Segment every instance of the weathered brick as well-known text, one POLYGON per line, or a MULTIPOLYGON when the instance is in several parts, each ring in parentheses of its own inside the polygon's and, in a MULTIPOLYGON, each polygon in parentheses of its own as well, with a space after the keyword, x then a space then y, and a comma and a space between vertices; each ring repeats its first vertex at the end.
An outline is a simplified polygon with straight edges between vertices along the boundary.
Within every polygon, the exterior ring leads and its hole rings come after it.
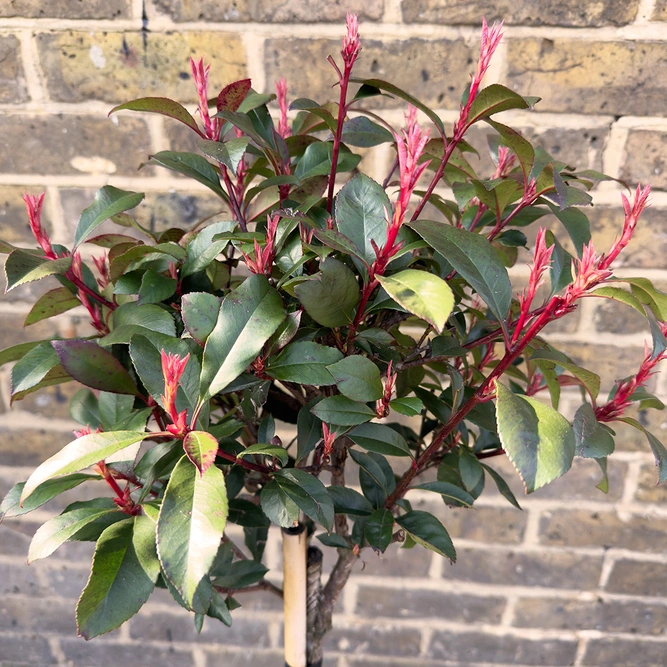
MULTIPOLYGON (((12 35, 4 35, 0 37, 0 63, 2 63, 2 68, 0 68, 0 103, 18 103, 27 101, 29 97, 27 92, 23 68, 21 63, 20 48, 19 42, 16 36, 12 35)), ((2 15, 3 8, 0 7, 0 18, 2 15)))
POLYGON ((174 601, 172 612, 168 613, 153 610, 150 606, 146 606, 131 621, 130 630, 131 636, 138 639, 160 641, 195 641, 199 636, 202 641, 223 643, 229 645, 239 644, 259 648, 269 648, 270 643, 266 623, 261 620, 244 618, 235 615, 232 628, 228 628, 215 619, 206 619, 202 632, 198 635, 194 626, 194 616, 179 607, 174 601))
POLYGON ((46 639, 35 634, 27 634, 27 635, 11 633, 12 634, 0 634, 0 660, 11 667, 36 666, 55 665, 59 662, 52 654, 48 643, 46 639))
POLYGON ((489 0, 475 0, 471 2, 464 0, 402 0, 403 21, 410 23, 478 24, 482 15, 490 22, 494 20, 504 20, 506 24, 568 26, 588 27, 610 25, 625 25, 635 19, 639 0, 613 0, 602 3, 591 0, 580 2, 576 0, 552 1, 541 3, 538 12, 532 0, 520 0, 516 2, 489 0))
POLYGON ((121 645, 114 642, 86 642, 81 639, 65 639, 60 640, 61 647, 67 660, 72 661, 71 664, 94 667, 116 667, 120 664, 136 664, 139 658, 142 667, 190 667, 194 665, 192 655, 190 651, 143 644, 121 645))
MULTIPOLYGON (((617 449, 624 451, 638 451, 646 453, 650 452, 649 444, 644 433, 627 424, 618 422, 614 422, 612 426, 616 434, 615 439, 617 449)), ((667 422, 664 412, 652 409, 643 410, 639 411, 635 409, 628 409, 625 415, 636 419, 648 430, 652 433, 660 440, 664 442, 667 438, 667 422)), ((653 468, 654 475, 652 479, 652 483, 657 483, 657 470, 653 468)))
POLYGON ((667 85, 661 74, 667 54, 667 44, 659 42, 602 42, 564 39, 530 38, 510 41, 508 45, 508 67, 507 80, 510 86, 522 94, 536 95, 542 98, 537 108, 542 111, 571 112, 623 115, 665 115, 667 107, 667 85))
POLYGON ((499 585, 538 586, 554 588, 589 590, 597 586, 600 574, 602 557, 586 556, 564 552, 550 552, 490 551, 459 548, 456 564, 444 566, 443 579, 452 579, 499 585))
POLYGON ((667 0, 657 0, 655 4, 651 20, 658 21, 667 21, 667 0))
POLYGON ((0 595, 4 597, 10 595, 15 594, 25 596, 42 596, 47 592, 38 580, 37 571, 41 566, 41 564, 34 564, 27 566, 25 560, 22 558, 13 563, 6 562, 0 563, 0 595))
POLYGON ((44 429, 27 429, 20 431, 11 431, 4 429, 0 429, 0 464, 4 465, 25 466, 36 466, 58 451, 73 439, 65 433, 51 432, 44 429))
MULTIPOLYGON (((75 567, 65 563, 57 564, 47 561, 44 566, 50 594, 60 597, 67 598, 73 611, 77 601, 88 580, 90 573, 90 567, 75 567)), ((60 557, 60 552, 56 552, 56 556, 60 557)))
POLYGON ((50 0, 46 3, 41 0, 10 0, 0 5, 0 17, 81 19, 105 19, 126 18, 130 16, 131 0, 50 0))
MULTIPOLYGON (((117 128, 109 119, 67 114, 63 115, 29 116, 0 116, 0 143, 3 147, 0 157, 0 172, 7 173, 31 174, 35 173, 52 174, 112 173, 122 175, 136 175, 139 165, 145 161, 150 149, 150 141, 146 124, 143 119, 125 117, 118 120, 117 128)), ((150 169, 144 172, 150 176, 150 169)))
POLYGON ((664 667, 667 654, 667 645, 663 642, 647 642, 609 638, 602 638, 589 641, 582 665, 586 666, 623 667, 664 667))
POLYGON ((422 548, 403 549, 397 544, 391 544, 383 555, 379 555, 368 549, 363 550, 359 560, 355 566, 353 572, 365 575, 396 576, 427 576, 433 557, 441 558, 432 552, 422 548))
POLYGON ((226 667, 274 667, 284 662, 284 655, 276 651, 263 651, 255 650, 255 646, 252 650, 234 651, 218 647, 217 648, 206 651, 207 661, 207 667, 218 667, 223 664, 226 667))
POLYGON ((19 405, 20 409, 35 414, 50 418, 66 419, 70 417, 69 405, 72 398, 83 386, 76 382, 69 382, 62 384, 44 388, 37 392, 29 395, 24 398, 19 405))
POLYGON ((189 57, 205 54, 211 65, 210 91, 218 90, 227 83, 243 78, 246 74, 246 56, 240 36, 230 33, 179 32, 175 33, 67 32, 37 34, 37 40, 42 64, 46 77, 48 90, 52 99, 63 102, 78 102, 91 99, 101 100, 117 104, 139 97, 155 95, 176 99, 182 102, 196 101, 196 89, 190 73, 189 57))
POLYGON ((34 526, 23 521, 6 519, 0 526, 0 554, 5 555, 26 557, 32 535, 34 526))
POLYGON ((604 299, 598 299, 594 317, 595 327, 597 331, 619 334, 642 333, 646 333, 648 338, 650 331, 647 319, 638 314, 636 311, 626 305, 614 300, 604 299))
MULTIPOLYGON (((25 204, 22 197, 27 188, 17 186, 1 185, 0 190, 0 237, 4 241, 14 244, 23 244, 34 245, 35 241, 30 230, 25 204)), ((45 201, 42 211, 41 221, 45 230, 52 236, 52 226, 48 202, 45 201)), ((29 192, 35 194, 43 192, 45 187, 29 187, 29 192)))
POLYGON ((76 634, 76 624, 70 603, 55 599, 50 599, 48 603, 38 600, 17 599, 10 596, 5 596, 0 607, 0 632, 16 629, 26 632, 35 631, 42 633, 60 633, 72 636, 76 634))
POLYGON ((174 21, 189 21, 238 22, 252 21, 274 23, 307 22, 340 22, 344 24, 346 12, 352 12, 358 14, 360 20, 377 20, 382 18, 383 8, 383 0, 353 0, 347 3, 340 0, 273 0, 221 0, 200 0, 196 2, 189 0, 156 0, 155 4, 157 9, 168 14, 174 21))
POLYGON ((436 507, 434 513, 438 515, 452 537, 488 543, 513 544, 519 543, 523 538, 527 518, 526 514, 512 507, 502 508, 494 508, 481 506, 472 511, 464 508, 446 509, 443 502, 443 508, 436 507))
MULTIPOLYGON (((199 192, 169 192, 160 193, 147 192, 143 202, 128 213, 147 229, 157 232, 163 231, 171 227, 180 227, 186 229, 211 216, 210 223, 220 219, 230 219, 230 215, 224 204, 216 195, 199 192)), ((71 188, 61 190, 61 197, 69 238, 73 237, 81 211, 92 203, 95 190, 71 188)), ((145 239, 140 233, 135 233, 127 228, 122 228, 109 221, 99 227, 95 233, 99 234, 111 232, 132 235, 145 239)))
POLYGON ((641 467, 639 480, 637 489, 635 493, 635 498, 640 502, 663 503, 667 502, 667 485, 663 484, 658 485, 658 478, 657 469, 654 464, 646 464, 641 467))
POLYGON ((358 655, 397 656, 414 657, 420 653, 421 633, 415 629, 392 626, 384 620, 381 624, 351 626, 340 624, 327 634, 324 641, 324 651, 343 651, 358 655))
POLYGON ((667 149, 667 133, 653 130, 631 130, 628 136, 624 151, 625 155, 620 178, 633 184, 640 183, 645 184, 650 183, 654 189, 667 189, 667 162, 665 156, 667 149))
POLYGON ((609 592, 635 595, 658 596, 667 597, 667 564, 624 559, 615 562, 606 587, 609 592))
POLYGON ((540 523, 540 543, 552 546, 624 548, 642 552, 662 552, 665 548, 662 537, 667 529, 667 520, 656 517, 632 516, 626 521, 622 520, 616 512, 592 512, 584 510, 561 510, 543 513, 540 523))
POLYGON ((481 597, 462 594, 445 593, 428 589, 414 588, 399 590, 389 588, 363 585, 358 588, 356 614, 369 618, 379 617, 406 618, 434 618, 476 623, 484 622, 497 624, 500 620, 506 602, 504 598, 489 596, 481 597))
POLYGON ((460 660, 470 664, 487 663, 528 664, 549 666, 572 665, 577 645, 576 641, 545 639, 534 640, 508 636, 500 636, 481 633, 467 633, 435 632, 429 650, 429 657, 444 659, 451 661, 460 660))
POLYGON ((663 634, 667 623, 667 607, 663 605, 634 602, 623 602, 616 600, 576 600, 528 598, 519 600, 516 606, 513 624, 522 627, 574 630, 592 629, 604 632, 612 632, 659 635, 663 634))
MULTIPOLYGON (((364 40, 363 55, 355 69, 355 76, 391 79, 392 83, 413 95, 429 106, 454 109, 459 107, 461 94, 469 80, 468 72, 474 70, 473 49, 461 39, 431 41, 420 39, 409 39, 400 41, 390 41, 364 40)), ((265 60, 267 75, 267 89, 273 91, 275 82, 284 75, 287 79, 290 97, 308 97, 322 103, 337 99, 337 92, 330 87, 336 80, 336 76, 327 60, 327 56, 339 54, 340 41, 316 39, 295 39, 268 39, 265 46, 265 60)), ((400 99, 393 100, 385 97, 376 100, 370 97, 366 106, 381 104, 386 107, 405 107, 406 103, 400 99)))

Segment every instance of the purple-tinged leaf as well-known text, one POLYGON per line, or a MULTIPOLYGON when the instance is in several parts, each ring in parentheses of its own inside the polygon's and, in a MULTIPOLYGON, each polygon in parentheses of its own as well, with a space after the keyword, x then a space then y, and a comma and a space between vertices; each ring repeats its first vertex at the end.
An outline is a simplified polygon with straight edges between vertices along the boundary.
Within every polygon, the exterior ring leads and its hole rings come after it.
POLYGON ((199 134, 202 135, 193 116, 179 103, 171 99, 160 97, 147 97, 133 100, 117 106, 112 109, 108 115, 123 110, 129 110, 143 112, 155 113, 176 119, 189 127, 199 134))
POLYGON ((61 287, 49 291, 41 297, 34 305, 25 320, 24 327, 63 313, 81 304, 74 294, 66 287, 61 287))
POLYGON ((224 110, 236 112, 251 89, 251 79, 242 79, 227 85, 222 89, 217 98, 216 105, 218 111, 224 110))
POLYGON ((72 260, 70 256, 55 260, 50 260, 20 249, 16 249, 7 258, 5 264, 6 287, 5 292, 9 291, 20 285, 42 279, 51 275, 63 275, 70 269, 72 260))

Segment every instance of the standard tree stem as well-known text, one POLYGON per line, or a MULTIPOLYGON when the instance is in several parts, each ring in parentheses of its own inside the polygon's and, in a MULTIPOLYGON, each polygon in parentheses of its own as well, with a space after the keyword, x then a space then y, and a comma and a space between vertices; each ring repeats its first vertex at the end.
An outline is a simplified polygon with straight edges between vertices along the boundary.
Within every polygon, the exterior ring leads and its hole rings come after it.
POLYGON ((294 528, 283 529, 283 560, 284 582, 283 588, 284 602, 284 631, 285 663, 287 667, 307 667, 306 639, 307 633, 307 608, 306 601, 307 579, 307 533, 303 523, 294 528))

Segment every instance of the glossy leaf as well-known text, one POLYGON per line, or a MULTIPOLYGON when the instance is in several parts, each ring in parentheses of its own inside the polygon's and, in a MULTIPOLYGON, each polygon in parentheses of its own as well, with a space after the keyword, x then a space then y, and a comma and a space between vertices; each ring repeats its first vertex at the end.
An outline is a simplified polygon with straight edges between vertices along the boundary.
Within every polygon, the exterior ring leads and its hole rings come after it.
POLYGON ((514 394, 502 384, 497 383, 496 411, 499 436, 506 454, 521 476, 526 492, 530 493, 559 477, 570 469, 575 452, 575 436, 567 420, 552 408, 530 397, 514 394))
POLYGON ((228 243, 228 239, 222 239, 214 240, 214 237, 233 231, 236 226, 235 221, 220 221, 207 226, 197 233, 196 237, 187 245, 187 258, 184 263, 180 272, 181 277, 185 277, 207 268, 224 249, 228 243))
POLYGON ((485 118, 494 114, 511 109, 528 109, 529 105, 524 98, 513 91, 499 84, 492 84, 479 91, 469 110, 468 123, 472 123, 481 118, 485 118))
POLYGON ((275 379, 283 381, 295 382, 303 385, 326 386, 334 384, 335 379, 326 367, 341 360, 344 355, 336 348, 318 344, 310 341, 300 341, 291 344, 286 347, 277 355, 270 360, 266 367, 266 374, 275 379))
POLYGON ((46 376, 51 370, 59 365, 60 361, 58 356, 50 343, 45 342, 32 349, 17 362, 12 369, 11 378, 11 392, 12 396, 37 386, 46 376))
POLYGON ((72 261, 71 256, 54 260, 44 259, 39 256, 17 248, 6 259, 4 268, 6 279, 6 293, 18 286, 53 275, 63 275, 70 269, 72 261))
POLYGON ((431 324, 437 332, 441 333, 454 306, 454 295, 448 284, 438 276, 424 271, 408 269, 389 276, 377 276, 378 280, 389 296, 411 313, 431 324))
POLYGON ((379 248, 386 244, 387 232, 387 216, 391 214, 392 209, 388 197, 380 185, 364 174, 358 174, 347 183, 336 196, 335 213, 336 224, 339 232, 351 240, 362 252, 365 259, 368 264, 372 263, 376 257, 371 241, 375 242, 379 248))
POLYGON ((216 102, 217 111, 225 110, 234 112, 238 111, 251 89, 251 80, 246 78, 230 83, 223 88, 218 95, 216 102))
POLYGON ((214 463, 218 448, 218 442, 214 436, 207 432, 203 431, 192 431, 187 433, 183 441, 183 447, 187 456, 192 463, 197 468, 201 475, 214 463))
POLYGON ((413 540, 424 547, 450 559, 452 562, 456 562, 456 552, 450 537, 445 528, 436 517, 426 512, 417 510, 414 510, 396 518, 396 522, 411 536, 413 540))
POLYGON ((52 290, 41 296, 31 309, 23 325, 28 326, 49 318, 66 312, 80 305, 78 298, 66 287, 61 287, 52 290))
POLYGON ((207 156, 214 159, 228 168, 235 176, 238 167, 245 153, 247 146, 250 141, 249 137, 240 137, 223 142, 202 139, 198 140, 197 144, 201 151, 207 156))
POLYGON ((474 288, 501 322, 507 317, 512 298, 512 289, 507 271, 503 265, 496 251, 486 238, 477 234, 441 223, 420 220, 410 223, 411 227, 451 264, 454 269, 474 288))
POLYGON ((584 369, 570 361, 562 354, 553 351, 545 350, 539 350, 529 357, 531 361, 549 362, 554 366, 559 366, 568 371, 575 377, 579 379, 592 395, 593 399, 597 398, 600 388, 600 377, 591 371, 584 369))
POLYGON ((379 368, 367 358, 360 355, 351 355, 327 367, 329 371, 335 380, 338 389, 343 395, 354 401, 367 402, 378 400, 383 396, 383 386, 381 381, 379 368))
POLYGON ((334 503, 335 512, 358 516, 369 516, 373 511, 373 507, 367 499, 357 491, 349 487, 337 486, 329 486, 327 490, 334 503))
POLYGON ((144 194, 122 190, 113 186, 107 185, 98 190, 92 204, 82 212, 75 232, 74 241, 75 248, 83 242, 94 229, 113 216, 135 207, 144 199, 144 194))
POLYGON ((341 140, 345 143, 352 146, 367 148, 379 145, 383 143, 390 143, 394 141, 394 137, 392 133, 384 127, 364 116, 359 116, 348 120, 344 123, 341 140))
POLYGON ((344 426, 353 426, 369 421, 375 416, 375 412, 364 403, 358 402, 350 399, 344 396, 332 396, 324 399, 315 405, 310 411, 321 420, 329 424, 344 426))
POLYGON ((384 552, 391 542, 394 522, 394 518, 392 514, 389 510, 383 508, 374 511, 368 518, 365 524, 365 535, 367 540, 370 545, 381 552, 384 552))
POLYGON ((51 343, 57 354, 63 367, 72 377, 88 387, 116 393, 131 394, 137 394, 137 387, 128 372, 113 355, 92 341, 72 339, 68 340, 55 341, 51 343))
POLYGON ((262 443, 257 443, 248 447, 243 451, 239 453, 238 457, 243 457, 253 455, 259 455, 273 457, 281 461, 282 465, 286 465, 289 459, 289 456, 287 452, 284 448, 277 445, 274 445, 262 443))
MULTIPOLYGON (((333 528, 334 510, 333 502, 326 489, 318 479, 310 474, 299 469, 292 468, 278 471, 274 474, 272 482, 279 487, 281 496, 285 496, 310 518, 323 526, 329 531, 333 528)), ((281 523, 282 527, 288 527, 292 524, 281 523)), ((264 509, 264 501, 261 505, 264 509)))
POLYGON ((240 560, 232 563, 227 571, 224 575, 217 575, 213 580, 213 585, 225 588, 243 588, 252 585, 261 580, 268 571, 268 568, 261 564, 252 560, 240 560))
POLYGON ((388 456, 411 456, 411 453, 405 440, 397 431, 383 424, 373 423, 366 423, 358 426, 353 429, 347 435, 354 443, 367 450, 388 456))
POLYGON ((491 467, 483 463, 482 466, 493 480, 500 494, 511 504, 517 509, 521 510, 522 509, 519 504, 509 486, 502 476, 491 467))
POLYGON ((98 539, 88 581, 77 603, 76 616, 78 634, 87 639, 112 631, 137 613, 152 592, 161 570, 156 551, 155 524, 148 516, 136 516, 109 526, 98 539))
POLYGON ((223 199, 226 200, 227 196, 221 187, 218 175, 213 166, 202 156, 195 154, 184 152, 161 151, 152 156, 148 164, 153 165, 161 166, 194 179, 210 189, 223 199))
POLYGON ((152 304, 139 305, 133 302, 130 302, 117 307, 113 312, 111 320, 113 329, 130 326, 140 327, 172 337, 176 335, 175 321, 168 311, 158 305, 152 304))
POLYGON ((66 511, 43 524, 36 532, 29 547, 28 558, 29 563, 49 556, 63 544, 71 539, 82 529, 87 525, 100 518, 112 513, 120 518, 122 514, 111 498, 105 498, 86 506, 66 511))
POLYGON ((218 317, 221 302, 219 298, 212 294, 199 292, 183 295, 181 303, 181 313, 184 324, 188 332, 199 344, 203 346, 214 328, 218 317))
POLYGON ((257 356, 266 342, 285 318, 281 297, 269 284, 266 278, 260 275, 253 275, 247 279, 236 289, 228 294, 223 301, 215 328, 207 338, 203 360, 201 382, 201 395, 215 395, 236 379, 257 356))
POLYGON ((154 113, 170 117, 181 122, 200 134, 201 134, 195 119, 181 104, 170 99, 162 97, 146 97, 133 100, 122 104, 115 107, 109 111, 109 115, 118 111, 125 110, 154 113))
POLYGON ((320 266, 321 272, 318 278, 312 278, 296 285, 295 290, 296 296, 303 305, 309 315, 317 322, 323 326, 334 328, 349 324, 353 321, 355 314, 355 309, 360 297, 360 292, 358 284, 353 272, 346 266, 332 257, 328 257, 320 266))
POLYGON ((43 483, 52 478, 80 471, 102 460, 123 449, 142 441, 147 433, 127 431, 111 432, 93 433, 77 439, 67 445, 57 453, 38 466, 26 482, 20 499, 23 503, 43 483))
POLYGON ((207 613, 211 595, 207 575, 218 549, 226 523, 228 504, 224 476, 221 470, 215 466, 210 466, 201 476, 187 457, 183 456, 174 469, 167 486, 157 522, 157 549, 163 571, 189 608, 198 613, 207 613))
POLYGON ((424 405, 420 399, 416 397, 406 397, 394 399, 390 402, 391 409, 400 414, 411 417, 419 415, 424 408, 424 405))
POLYGON ((613 453, 615 446, 613 436, 605 425, 599 423, 596 418, 595 413, 592 407, 589 403, 583 403, 574 415, 573 428, 576 440, 576 455, 588 458, 603 458, 613 453))
POLYGON ((452 483, 441 481, 435 481, 433 482, 428 482, 417 485, 410 488, 418 490, 430 491, 441 495, 445 503, 452 504, 459 506, 472 507, 474 499, 468 492, 452 483))

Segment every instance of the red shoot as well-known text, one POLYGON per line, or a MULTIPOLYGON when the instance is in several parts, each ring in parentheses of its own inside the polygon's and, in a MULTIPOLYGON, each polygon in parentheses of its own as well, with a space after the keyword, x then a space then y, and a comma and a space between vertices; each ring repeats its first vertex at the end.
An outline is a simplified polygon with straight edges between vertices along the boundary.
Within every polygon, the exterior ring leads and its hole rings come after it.
POLYGON ((291 130, 288 122, 287 115, 288 106, 287 101, 287 83, 285 78, 283 76, 276 84, 277 99, 278 101, 280 112, 280 117, 278 125, 278 134, 283 138, 291 137, 291 130))
POLYGON ((166 430, 179 437, 183 436, 189 431, 186 422, 187 410, 184 410, 179 413, 176 407, 176 399, 178 387, 188 361, 190 356, 188 353, 184 359, 177 354, 167 353, 162 348, 161 355, 162 372, 165 384, 165 392, 162 396, 163 407, 172 420, 172 424, 167 426, 166 430))
POLYGON ((23 197, 28 214, 30 227, 34 237, 42 249, 47 259, 57 259, 57 255, 53 249, 48 235, 44 229, 41 222, 41 213, 45 194, 43 191, 40 195, 36 196, 24 193, 23 197))

